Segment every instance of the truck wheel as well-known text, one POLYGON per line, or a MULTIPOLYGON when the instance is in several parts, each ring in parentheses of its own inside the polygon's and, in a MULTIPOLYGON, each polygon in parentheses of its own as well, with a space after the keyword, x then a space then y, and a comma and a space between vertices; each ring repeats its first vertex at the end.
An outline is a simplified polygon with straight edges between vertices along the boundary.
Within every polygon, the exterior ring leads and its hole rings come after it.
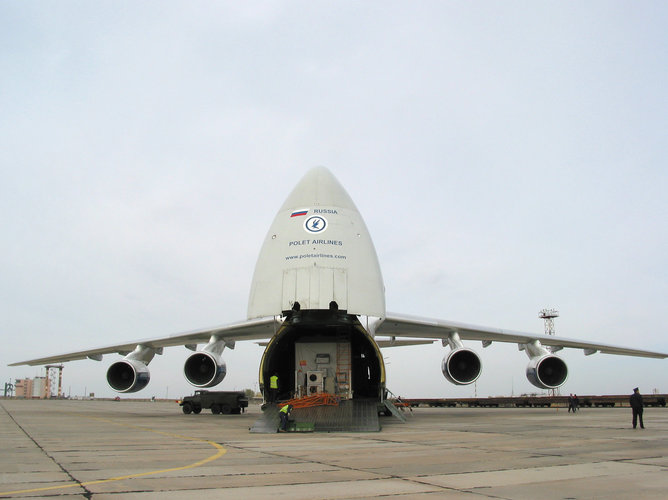
POLYGON ((221 413, 221 410, 219 405, 216 404, 211 406, 211 410, 212 414, 217 414, 221 413))
POLYGON ((193 410, 192 405, 189 403, 184 403, 182 407, 182 410, 184 414, 190 414, 193 410))
POLYGON ((231 413, 231 407, 228 405, 225 404, 221 406, 220 410, 222 414, 227 415, 231 413))
POLYGON ((202 409, 201 407, 197 406, 193 408, 193 413, 196 414, 200 414, 200 413, 202 409))

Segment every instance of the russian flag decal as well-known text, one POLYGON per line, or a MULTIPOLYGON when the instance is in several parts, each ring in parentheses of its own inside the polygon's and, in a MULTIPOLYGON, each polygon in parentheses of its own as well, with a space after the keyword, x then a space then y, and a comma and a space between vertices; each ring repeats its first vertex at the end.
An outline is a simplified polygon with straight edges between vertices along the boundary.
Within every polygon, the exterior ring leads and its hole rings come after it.
POLYGON ((305 216, 308 212, 308 209, 300 209, 302 210, 297 210, 292 212, 291 215, 291 217, 305 216))

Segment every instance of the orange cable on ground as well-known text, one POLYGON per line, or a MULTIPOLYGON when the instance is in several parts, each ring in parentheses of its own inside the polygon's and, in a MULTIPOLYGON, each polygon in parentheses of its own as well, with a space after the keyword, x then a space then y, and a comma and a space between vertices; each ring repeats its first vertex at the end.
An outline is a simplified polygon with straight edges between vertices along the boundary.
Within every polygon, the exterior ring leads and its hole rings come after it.
POLYGON ((291 399, 277 405, 281 407, 288 404, 293 405, 293 409, 327 405, 330 406, 338 406, 341 398, 338 396, 327 393, 320 393, 314 395, 291 399))

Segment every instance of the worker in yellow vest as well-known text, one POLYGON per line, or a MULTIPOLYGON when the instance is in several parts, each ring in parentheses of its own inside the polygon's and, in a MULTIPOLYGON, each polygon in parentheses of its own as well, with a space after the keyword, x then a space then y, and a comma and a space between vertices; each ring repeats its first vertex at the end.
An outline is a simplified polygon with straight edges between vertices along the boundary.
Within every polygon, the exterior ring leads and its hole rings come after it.
POLYGON ((276 402, 277 398, 278 390, 278 386, 279 380, 278 376, 275 372, 270 378, 269 391, 269 402, 272 403, 276 402))
POLYGON ((292 405, 286 403, 279 411, 280 420, 280 424, 279 431, 286 432, 287 430, 288 419, 293 407, 292 405))

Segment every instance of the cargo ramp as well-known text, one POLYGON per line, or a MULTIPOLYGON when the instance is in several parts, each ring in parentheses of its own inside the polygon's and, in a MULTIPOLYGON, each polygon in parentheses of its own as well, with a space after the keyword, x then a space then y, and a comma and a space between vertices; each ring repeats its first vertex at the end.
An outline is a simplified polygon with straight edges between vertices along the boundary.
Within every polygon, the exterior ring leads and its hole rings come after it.
MULTIPOLYGON (((326 405, 292 409, 290 419, 298 423, 304 423, 308 422, 314 424, 314 432, 378 432, 381 428, 378 414, 379 402, 374 399, 352 399, 342 401, 336 406, 326 405)), ((264 411, 262 415, 250 429, 250 433, 276 433, 280 422, 278 406, 270 405, 264 411)))

